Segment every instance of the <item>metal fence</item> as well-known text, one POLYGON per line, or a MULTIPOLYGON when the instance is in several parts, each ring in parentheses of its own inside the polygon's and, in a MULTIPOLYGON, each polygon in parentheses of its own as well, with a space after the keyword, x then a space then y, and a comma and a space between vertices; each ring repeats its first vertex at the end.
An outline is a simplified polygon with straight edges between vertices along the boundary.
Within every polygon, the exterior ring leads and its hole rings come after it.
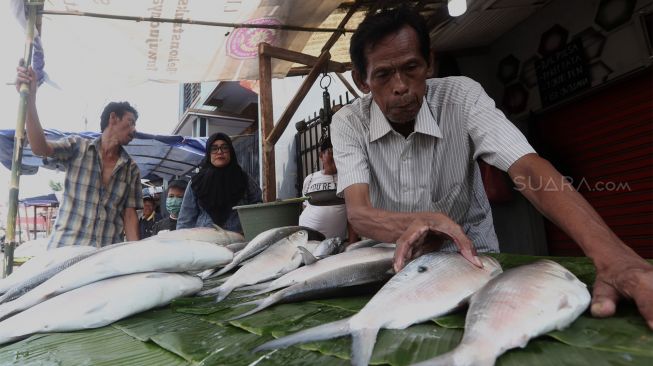
MULTIPOLYGON (((333 111, 330 116, 325 116, 324 108, 321 108, 319 113, 315 112, 313 116, 298 122, 295 125, 297 132, 295 136, 297 176, 297 180, 295 187, 300 197, 304 179, 310 174, 321 169, 320 165, 319 150, 319 145, 324 134, 329 135, 329 127, 333 111)), ((342 95, 339 96, 339 104, 332 100, 332 110, 337 106, 351 103, 354 99, 346 91, 344 101, 342 95)))

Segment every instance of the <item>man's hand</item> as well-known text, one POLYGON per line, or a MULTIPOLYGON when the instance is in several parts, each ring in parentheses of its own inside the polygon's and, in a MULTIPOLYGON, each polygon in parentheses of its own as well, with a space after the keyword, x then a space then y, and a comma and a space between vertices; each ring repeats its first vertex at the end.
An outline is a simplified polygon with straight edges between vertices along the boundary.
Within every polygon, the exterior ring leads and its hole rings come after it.
POLYGON ((614 315, 618 301, 621 296, 634 300, 640 312, 646 321, 650 329, 653 330, 653 265, 650 264, 638 257, 628 257, 615 260, 605 267, 597 266, 597 275, 593 289, 591 311, 592 315, 596 317, 608 317, 614 315))
POLYGON ((436 213, 432 213, 426 218, 422 217, 415 219, 412 223, 396 242, 397 246, 394 258, 394 268, 395 272, 399 272, 408 262, 426 253, 434 251, 439 249, 445 240, 452 240, 459 249, 462 255, 472 263, 479 267, 483 267, 482 263, 478 258, 472 243, 463 232, 462 228, 444 214, 436 213))
POLYGON ((16 68, 17 72, 16 83, 16 89, 20 92, 21 84, 27 84, 30 98, 34 100, 36 94, 37 86, 36 74, 35 73, 31 66, 28 68, 24 66, 25 62, 22 58, 19 62, 19 66, 16 68))

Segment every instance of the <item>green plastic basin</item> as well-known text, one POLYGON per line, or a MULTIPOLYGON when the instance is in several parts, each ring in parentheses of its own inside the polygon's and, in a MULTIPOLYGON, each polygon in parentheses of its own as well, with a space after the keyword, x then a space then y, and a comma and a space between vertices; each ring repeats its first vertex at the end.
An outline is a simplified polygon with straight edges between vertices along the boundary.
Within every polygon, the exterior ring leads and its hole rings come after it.
POLYGON ((244 233, 245 240, 250 240, 260 233, 266 230, 277 227, 298 225, 298 221, 301 210, 302 203, 307 197, 278 200, 273 202, 236 206, 233 208, 237 210, 244 233))

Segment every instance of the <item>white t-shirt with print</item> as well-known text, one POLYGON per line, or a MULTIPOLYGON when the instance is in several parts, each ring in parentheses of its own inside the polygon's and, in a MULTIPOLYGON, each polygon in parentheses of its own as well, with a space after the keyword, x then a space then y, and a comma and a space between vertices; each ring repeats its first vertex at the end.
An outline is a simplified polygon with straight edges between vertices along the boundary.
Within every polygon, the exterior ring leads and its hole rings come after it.
MULTIPOLYGON (((328 206, 315 206, 305 201, 305 207, 299 219, 299 225, 309 227, 318 231, 325 235, 327 238, 338 237, 345 239, 347 234, 347 223, 346 208, 344 204, 328 206)), ((307 176, 304 181, 302 192, 305 196, 310 193, 329 190, 336 190, 337 186, 337 175, 324 175, 321 170, 307 176)))

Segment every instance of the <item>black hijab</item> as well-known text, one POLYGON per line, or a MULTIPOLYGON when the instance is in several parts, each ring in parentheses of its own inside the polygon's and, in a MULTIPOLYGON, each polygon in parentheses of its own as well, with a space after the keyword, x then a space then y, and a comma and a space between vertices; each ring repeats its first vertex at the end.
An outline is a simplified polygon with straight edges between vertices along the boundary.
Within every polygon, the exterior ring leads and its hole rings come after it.
POLYGON ((230 137, 223 133, 215 133, 208 138, 206 145, 205 157, 201 164, 200 171, 193 177, 191 185, 201 207, 209 214, 216 225, 222 226, 227 219, 233 208, 245 194, 248 184, 248 176, 239 165, 237 159, 235 151, 230 137), (220 168, 215 167, 211 162, 211 153, 210 149, 212 145, 216 140, 221 140, 227 143, 230 151, 230 161, 227 166, 220 168))

